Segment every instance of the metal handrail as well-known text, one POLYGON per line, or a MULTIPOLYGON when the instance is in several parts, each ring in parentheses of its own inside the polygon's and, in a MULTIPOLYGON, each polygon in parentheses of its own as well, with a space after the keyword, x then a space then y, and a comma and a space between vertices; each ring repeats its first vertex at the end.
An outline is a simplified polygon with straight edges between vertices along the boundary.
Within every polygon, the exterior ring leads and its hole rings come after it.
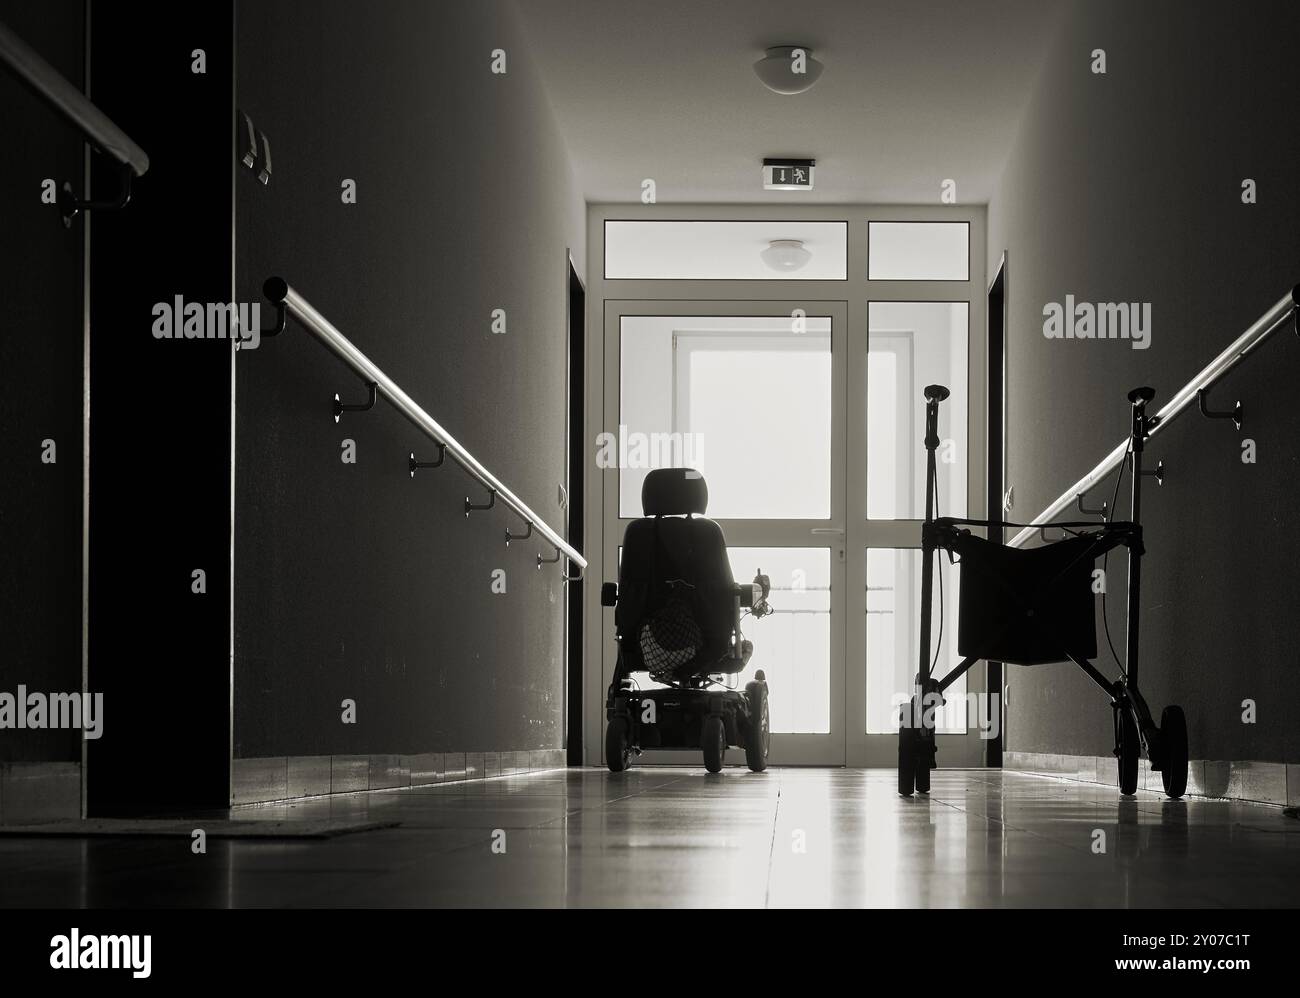
MULTIPOLYGON (((576 581, 588 564, 581 553, 571 546, 483 465, 462 445, 335 327, 311 304, 281 278, 272 277, 264 285, 265 296, 278 307, 284 307, 301 325, 366 383, 377 386, 378 394, 434 442, 445 448, 445 453, 508 507, 529 524, 561 554, 579 568, 579 575, 570 578, 576 581)), ((542 559, 539 554, 539 564, 556 559, 542 559)))
POLYGON ((136 177, 144 176, 149 167, 149 159, 146 153, 73 84, 56 70, 4 24, 0 22, 0 63, 8 65, 33 92, 80 129, 92 143, 124 167, 129 167, 136 177))
MULTIPOLYGON (((1147 438, 1153 437, 1197 399, 1199 392, 1210 387, 1235 366, 1250 352, 1295 316, 1300 322, 1300 285, 1296 285, 1179 390, 1149 422, 1151 428, 1147 438)), ((1048 523, 1076 503, 1078 497, 1091 491, 1124 460, 1128 445, 1126 438, 1099 463, 1031 521, 1036 526, 1023 528, 1008 542, 1008 546, 1019 547, 1037 533, 1037 525, 1048 523)))

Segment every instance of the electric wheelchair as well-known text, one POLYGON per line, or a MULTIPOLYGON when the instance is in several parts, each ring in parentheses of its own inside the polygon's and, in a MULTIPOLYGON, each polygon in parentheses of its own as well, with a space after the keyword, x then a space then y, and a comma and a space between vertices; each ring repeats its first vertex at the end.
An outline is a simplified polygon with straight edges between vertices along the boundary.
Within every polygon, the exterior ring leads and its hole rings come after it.
POLYGON ((727 747, 743 747, 749 768, 757 773, 766 769, 770 740, 767 680, 760 669, 742 691, 727 684, 747 668, 754 646, 741 634, 742 609, 757 618, 769 613, 770 581, 759 572, 752 585, 735 584, 721 528, 704 516, 709 496, 705 479, 693 469, 655 469, 646 476, 642 491, 643 517, 630 524, 625 531, 618 582, 602 585, 602 606, 615 608, 617 662, 607 695, 606 760, 611 772, 622 772, 646 749, 702 750, 707 771, 715 774, 723 768, 727 747), (666 688, 642 691, 631 677, 642 672, 666 688))

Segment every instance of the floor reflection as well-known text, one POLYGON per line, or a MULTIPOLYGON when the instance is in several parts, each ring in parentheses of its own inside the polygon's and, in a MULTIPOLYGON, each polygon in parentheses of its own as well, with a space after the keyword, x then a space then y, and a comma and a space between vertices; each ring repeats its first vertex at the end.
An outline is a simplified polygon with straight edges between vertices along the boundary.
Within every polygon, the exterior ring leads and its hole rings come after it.
POLYGON ((740 906, 1109 907, 1293 906, 1300 902, 1300 825, 1274 808, 1196 799, 1172 803, 1151 792, 1122 800, 1113 788, 988 770, 937 771, 928 797, 898 798, 892 770, 773 769, 764 774, 659 768, 614 775, 595 769, 561 771, 470 783, 342 796, 236 809, 238 818, 282 820, 310 816, 367 816, 399 821, 401 826, 324 840, 255 841, 209 839, 207 855, 194 856, 187 839, 19 839, 0 836, 0 904, 11 906, 633 906, 740 906))

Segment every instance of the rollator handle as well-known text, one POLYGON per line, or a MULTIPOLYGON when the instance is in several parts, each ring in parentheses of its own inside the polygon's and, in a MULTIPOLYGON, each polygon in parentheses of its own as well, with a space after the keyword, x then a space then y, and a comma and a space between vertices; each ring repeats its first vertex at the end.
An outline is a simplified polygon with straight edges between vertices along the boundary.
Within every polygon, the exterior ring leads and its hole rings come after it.
POLYGON ((935 403, 945 401, 950 395, 950 390, 944 386, 935 384, 924 387, 924 395, 928 403, 935 403))
POLYGON ((1134 405, 1144 405, 1152 401, 1155 396, 1155 390, 1148 386, 1143 386, 1134 389, 1128 393, 1127 398, 1130 403, 1134 405))

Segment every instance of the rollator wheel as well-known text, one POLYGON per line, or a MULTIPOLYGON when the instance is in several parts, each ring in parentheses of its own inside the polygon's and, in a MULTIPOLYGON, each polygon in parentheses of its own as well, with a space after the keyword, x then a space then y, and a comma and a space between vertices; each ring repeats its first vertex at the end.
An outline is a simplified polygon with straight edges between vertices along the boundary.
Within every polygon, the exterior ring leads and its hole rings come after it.
POLYGON ((749 699, 751 719, 747 727, 745 748, 747 765, 754 772, 763 772, 767 767, 767 762, 770 746, 770 731, 769 710, 766 684, 756 681, 746 684, 746 693, 749 699))
POLYGON ((910 797, 914 791, 916 774, 917 740, 917 731, 902 724, 899 729, 898 750, 898 792, 901 796, 910 797))
POLYGON ((1178 799, 1186 793, 1188 769, 1188 741, 1185 715, 1181 706, 1169 705, 1162 712, 1160 730, 1161 751, 1163 756, 1161 774, 1165 793, 1171 798, 1178 799))
POLYGON ((1140 746, 1138 727, 1131 710, 1122 707, 1119 711, 1119 787, 1122 795, 1131 795, 1136 792, 1138 781, 1140 746))
POLYGON ((914 760, 915 780, 915 789, 917 793, 929 794, 930 790, 931 762, 931 754, 927 741, 922 737, 920 732, 916 732, 916 748, 914 760))
POLYGON ((605 748, 608 768, 612 772, 622 772, 629 768, 633 755, 630 737, 628 718, 621 716, 617 716, 608 723, 605 741, 605 748))
POLYGON ((711 773, 719 773, 723 767, 727 743, 725 725, 722 718, 717 715, 711 715, 705 719, 702 731, 702 747, 705 767, 711 773))

